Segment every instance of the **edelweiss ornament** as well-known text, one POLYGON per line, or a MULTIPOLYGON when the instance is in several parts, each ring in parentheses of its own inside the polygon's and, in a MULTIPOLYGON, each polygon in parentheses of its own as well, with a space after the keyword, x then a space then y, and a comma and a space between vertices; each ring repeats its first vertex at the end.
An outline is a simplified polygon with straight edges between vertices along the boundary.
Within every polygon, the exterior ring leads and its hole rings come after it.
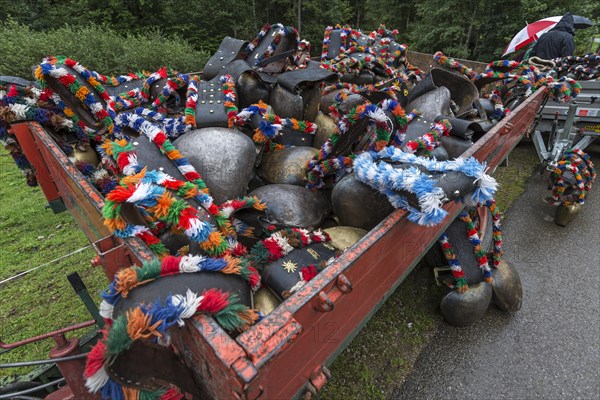
POLYGON ((297 291, 328 265, 336 257, 336 252, 325 245, 329 238, 324 236, 322 242, 309 244, 300 248, 294 249, 287 254, 285 258, 276 260, 262 268, 261 272, 261 276, 265 285, 269 287, 278 298, 285 299, 297 291))
POLYGON ((292 261, 291 260, 287 260, 282 263, 282 266, 287 273, 292 273, 296 272, 298 265, 292 261))

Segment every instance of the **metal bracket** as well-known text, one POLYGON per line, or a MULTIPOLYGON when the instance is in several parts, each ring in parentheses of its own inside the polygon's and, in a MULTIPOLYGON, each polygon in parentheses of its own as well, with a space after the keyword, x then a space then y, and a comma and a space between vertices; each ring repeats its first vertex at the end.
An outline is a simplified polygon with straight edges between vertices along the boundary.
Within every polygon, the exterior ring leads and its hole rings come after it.
POLYGON ((322 291, 320 291, 317 297, 317 303, 314 308, 318 311, 323 312, 323 313, 332 311, 334 308, 334 303, 326 293, 322 291))
POLYGON ((353 288, 352 284, 348 278, 343 274, 339 274, 335 281, 335 285, 329 292, 320 291, 316 298, 315 310, 323 313, 332 311, 334 308, 335 302, 343 296, 351 292, 353 288))
POLYGON ((501 129, 500 134, 501 136, 506 135, 510 133, 514 127, 514 126, 511 122, 507 122, 504 127, 501 129))
POLYGON ((343 274, 339 274, 336 281, 336 285, 339 290, 344 294, 346 294, 352 291, 353 287, 352 288, 352 284, 348 278, 343 274))
POLYGON ((110 280, 119 269, 129 267, 134 263, 130 253, 124 243, 118 238, 113 235, 110 235, 92 243, 92 245, 97 255, 90 263, 94 266, 102 265, 105 272, 110 280))

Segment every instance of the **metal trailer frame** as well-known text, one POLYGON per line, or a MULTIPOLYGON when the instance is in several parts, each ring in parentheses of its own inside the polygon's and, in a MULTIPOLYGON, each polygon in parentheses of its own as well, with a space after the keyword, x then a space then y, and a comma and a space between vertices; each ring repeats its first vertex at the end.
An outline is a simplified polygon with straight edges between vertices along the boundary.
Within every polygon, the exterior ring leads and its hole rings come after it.
MULTIPOLYGON (((541 163, 549 170, 553 170, 561 159, 567 150, 576 149, 585 150, 595 139, 600 138, 600 124, 594 126, 588 125, 587 128, 595 128, 595 130, 582 128, 574 130, 573 128, 577 123, 581 122, 580 113, 578 112, 579 104, 577 101, 571 101, 567 106, 566 114, 562 115, 556 110, 548 139, 546 143, 543 137, 541 129, 536 129, 533 134, 532 139, 541 163), (561 118, 564 123, 563 128, 558 129, 558 124, 561 118)), ((548 113, 544 112, 547 103, 540 111, 538 118, 543 118, 548 113)), ((600 122, 600 112, 596 120, 600 122)))

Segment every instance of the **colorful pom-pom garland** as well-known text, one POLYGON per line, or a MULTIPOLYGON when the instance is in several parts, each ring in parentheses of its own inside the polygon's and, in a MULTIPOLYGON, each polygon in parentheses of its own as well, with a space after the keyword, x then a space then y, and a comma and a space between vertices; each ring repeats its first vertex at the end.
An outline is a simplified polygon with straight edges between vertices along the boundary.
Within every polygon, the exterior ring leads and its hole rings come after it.
POLYGON ((458 71, 470 79, 475 79, 477 74, 474 70, 459 62, 453 59, 445 56, 440 50, 433 55, 434 60, 440 65, 450 69, 454 69, 458 71))
MULTIPOLYGON (((561 102, 567 102, 576 97, 581 90, 581 85, 570 77, 563 76, 558 79, 554 79, 550 73, 543 73, 533 65, 526 62, 519 62, 511 60, 500 60, 490 62, 483 73, 477 74, 471 69, 451 58, 446 57, 441 51, 434 54, 434 60, 441 65, 456 70, 460 72, 470 79, 476 84, 481 81, 485 82, 490 81, 502 81, 502 85, 512 82, 516 82, 525 88, 525 97, 529 96, 541 87, 545 86, 549 87, 549 96, 556 101, 561 102)), ((506 96, 513 92, 514 88, 507 92, 506 96)))
MULTIPOLYGON (((485 251, 481 246, 481 238, 473 220, 469 213, 463 210, 458 218, 466 224, 467 232, 467 236, 471 244, 485 283, 492 283, 492 277, 491 268, 497 269, 499 265, 503 254, 502 247, 502 237, 499 211, 497 209, 495 200, 491 199, 484 203, 492 215, 493 231, 493 263, 491 267, 485 251)), ((456 289, 459 293, 464 293, 469 289, 465 275, 461 265, 446 233, 443 233, 439 239, 443 255, 448 262, 454 279, 454 284, 447 282, 449 287, 456 289)))
POLYGON ((340 155, 332 156, 332 152, 340 137, 348 134, 351 127, 361 120, 365 119, 369 121, 365 134, 370 135, 370 139, 367 148, 377 150, 383 149, 390 141, 392 137, 403 136, 409 120, 403 109, 395 99, 385 99, 380 106, 368 103, 360 105, 352 109, 341 117, 338 109, 332 108, 332 116, 337 122, 337 129, 321 147, 318 154, 307 163, 307 189, 319 189, 325 187, 324 177, 339 171, 350 168, 355 155, 340 155), (393 124, 386 113, 391 113, 398 128, 393 132, 393 124))
POLYGON ((317 125, 312 122, 299 120, 292 118, 280 118, 279 116, 267 112, 267 106, 263 101, 248 107, 239 112, 235 118, 235 126, 242 126, 250 122, 251 118, 255 115, 259 115, 261 119, 259 126, 255 128, 252 139, 256 145, 269 145, 277 136, 281 135, 284 127, 306 135, 314 135, 317 130, 317 125))
POLYGON ((159 300, 150 305, 138 306, 118 317, 104 333, 104 339, 96 343, 88 355, 84 374, 87 389, 93 393, 100 392, 104 399, 142 398, 147 399, 177 399, 183 397, 176 388, 164 389, 152 392, 138 389, 124 387, 110 377, 108 371, 109 365, 117 358, 119 354, 129 349, 136 340, 150 340, 168 344, 168 330, 175 326, 183 326, 186 320, 200 313, 212 315, 226 330, 244 330, 259 319, 258 313, 238 303, 237 295, 213 289, 203 291, 200 295, 189 290, 184 294, 168 295, 163 302, 159 300))
MULTIPOLYGON (((269 31, 274 30, 272 35, 273 39, 265 51, 261 54, 259 54, 257 58, 253 60, 253 63, 259 64, 270 57, 274 54, 283 38, 287 36, 291 36, 295 39, 297 44, 299 41, 299 36, 298 32, 294 27, 281 25, 281 23, 271 25, 269 24, 265 24, 254 40, 247 45, 244 52, 248 55, 253 52, 256 47, 261 43, 269 31)), ((260 71, 262 68, 259 68, 260 71)))
POLYGON ((579 149, 573 149, 566 152, 552 172, 550 176, 552 189, 552 196, 546 200, 552 206, 565 206, 575 204, 584 205, 586 194, 591 188, 596 176, 594 165, 588 154, 579 149), (575 184, 569 184, 565 181, 564 176, 565 172, 570 172, 575 180, 575 184), (564 195, 567 188, 572 188, 572 193, 567 196, 564 195))
POLYGON ((433 226, 441 222, 448 213, 441 207, 446 199, 445 194, 426 173, 415 167, 420 166, 431 172, 440 172, 459 171, 470 177, 476 178, 478 186, 467 200, 472 204, 483 203, 491 199, 495 192, 497 187, 496 181, 485 173, 486 169, 485 164, 478 161, 472 157, 467 159, 459 158, 452 161, 440 161, 428 159, 404 152, 399 149, 390 146, 379 152, 365 152, 357 156, 354 162, 354 171, 358 180, 378 190, 387 196, 391 204, 396 208, 401 208, 407 211, 409 220, 420 225, 433 226), (410 205, 406 197, 397 191, 402 190, 416 195, 419 203, 419 210, 410 205), (376 163, 376 160, 388 159, 392 162, 410 165, 408 169, 396 169, 386 162, 376 163))
POLYGON ((437 147, 438 147, 442 136, 449 136, 451 125, 447 119, 443 119, 437 122, 432 123, 430 130, 417 139, 409 141, 402 147, 403 151, 413 154, 421 150, 423 156, 431 156, 431 152, 437 147))
POLYGON ((239 275, 248 282, 253 290, 257 290, 260 286, 260 276, 255 268, 248 263, 245 259, 232 256, 226 256, 222 258, 215 258, 196 255, 187 255, 183 256, 168 256, 159 261, 144 262, 141 267, 133 266, 129 268, 123 269, 116 273, 113 281, 102 295, 103 300, 99 308, 101 316, 108 322, 112 321, 114 308, 121 298, 127 298, 131 290, 161 278, 180 274, 201 273, 205 271, 239 275))
MULTIPOLYGON (((113 132, 114 124, 113 120, 117 116, 111 106, 111 98, 92 72, 74 60, 64 57, 50 57, 43 60, 34 73, 42 88, 46 87, 46 79, 51 78, 56 79, 59 84, 63 86, 79 99, 86 108, 92 112, 98 122, 102 124, 107 130, 109 134, 113 132), (79 82, 75 76, 67 71, 63 66, 71 68, 81 75, 81 77, 98 93, 100 99, 84 85, 79 82)), ((79 121, 80 127, 85 128, 83 121, 79 121)))
MULTIPOLYGON (((168 343, 168 329, 177 325, 182 327, 186 320, 199 312, 213 315, 219 324, 229 331, 244 330, 260 318, 259 314, 238 303, 234 295, 214 289, 204 291, 201 296, 188 290, 185 295, 177 294, 168 296, 163 303, 159 301, 147 306, 138 306, 113 321, 113 311, 115 304, 137 287, 161 277, 182 273, 200 273, 204 271, 220 271, 224 273, 247 273, 252 285, 251 276, 258 276, 256 270, 287 255, 295 248, 300 248, 315 243, 323 243, 331 240, 325 232, 296 228, 290 228, 275 232, 270 237, 259 242, 242 258, 228 257, 221 259, 208 258, 199 256, 167 257, 160 262, 156 261, 146 263, 141 267, 132 267, 119 272, 103 296, 100 312, 111 328, 105 333, 105 339, 96 344, 88 357, 85 373, 86 385, 91 392, 101 392, 106 399, 121 395, 126 390, 137 390, 123 387, 110 378, 106 369, 108 364, 122 352, 127 350, 135 340, 159 340, 159 343, 168 343)), ((308 267, 301 270, 301 282, 294 287, 296 291, 318 274, 318 270, 308 267)), ((163 392, 161 391, 151 398, 162 399, 163 392)), ((240 206, 229 203, 228 206, 232 211, 240 206)))

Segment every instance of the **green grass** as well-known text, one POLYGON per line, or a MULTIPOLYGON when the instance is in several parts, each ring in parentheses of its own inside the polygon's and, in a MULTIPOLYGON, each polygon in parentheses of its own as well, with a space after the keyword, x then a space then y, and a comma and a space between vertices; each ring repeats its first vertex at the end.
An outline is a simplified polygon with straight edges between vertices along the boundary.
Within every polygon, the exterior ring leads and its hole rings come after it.
POLYGON ((500 188, 496 195, 496 200, 500 210, 504 211, 524 192, 526 180, 538 169, 540 163, 532 142, 522 142, 510 153, 506 166, 498 167, 493 175, 500 184, 500 188))
POLYGON ((408 277, 336 360, 331 367, 332 379, 321 391, 319 397, 323 399, 385 399, 389 397, 393 389, 399 386, 409 373, 421 350, 430 340, 442 318, 437 309, 445 290, 434 285, 432 269, 420 264, 408 277))
MULTIPOLYGON (((323 399, 383 399, 389 397, 394 388, 399 387, 410 371, 420 352, 435 333, 442 320, 438 306, 444 290, 435 286, 431 269, 425 266, 419 266, 381 308, 355 339, 332 365, 332 379, 318 395, 323 399)), ((40 189, 27 187, 21 174, 5 151, 0 149, 0 230, 3 234, 0 238, 0 280, 68 253, 87 245, 88 241, 68 213, 56 215, 44 207, 46 201, 40 189)), ((39 334, 91 318, 66 281, 66 274, 75 271, 79 272, 97 302, 98 292, 105 287, 106 281, 101 269, 91 267, 89 261, 94 255, 92 249, 83 252, 29 274, 0 288, 3 300, 0 304, 0 338, 6 343, 39 334)), ((534 171, 538 163, 532 144, 520 144, 511 155, 507 167, 499 167, 494 175, 502 185, 497 197, 500 209, 505 210, 525 191, 525 181, 534 171)), ((33 344, 0 356, 0 362, 18 361, 46 358, 53 341, 45 341, 38 344, 33 344)), ((24 373, 25 369, 15 370, 0 370, 0 375, 24 373)))
POLYGON ((92 23, 82 27, 77 27, 65 25, 51 30, 36 31, 14 21, 0 21, 0 35, 3 39, 0 43, 0 75, 9 75, 32 79, 31 65, 36 65, 49 55, 65 55, 79 62, 84 66, 105 75, 113 75, 139 71, 143 69, 153 72, 166 65, 181 71, 199 71, 209 57, 209 53, 194 49, 189 42, 181 38, 166 37, 157 30, 152 30, 139 35, 121 33, 104 26, 99 26, 92 23))
MULTIPOLYGON (((0 253, 0 281, 69 253, 90 243, 67 211, 56 216, 51 210, 44 207, 47 202, 39 187, 33 188, 26 186, 24 178, 7 152, 2 149, 0 153, 0 253)), ((87 286, 95 301, 99 299, 98 292, 106 286, 106 279, 101 269, 92 267, 89 262, 94 256, 93 250, 89 249, 44 267, 0 286, 0 340, 9 343, 90 319, 91 317, 65 278, 69 273, 78 272, 87 286)), ((46 340, 34 344, 30 344, 0 355, 0 363, 48 358, 49 351, 53 346, 53 340, 46 340)), ((29 369, 0 369, 0 376, 20 374, 30 370, 29 369)), ((79 336, 84 332, 74 332, 79 336)))

